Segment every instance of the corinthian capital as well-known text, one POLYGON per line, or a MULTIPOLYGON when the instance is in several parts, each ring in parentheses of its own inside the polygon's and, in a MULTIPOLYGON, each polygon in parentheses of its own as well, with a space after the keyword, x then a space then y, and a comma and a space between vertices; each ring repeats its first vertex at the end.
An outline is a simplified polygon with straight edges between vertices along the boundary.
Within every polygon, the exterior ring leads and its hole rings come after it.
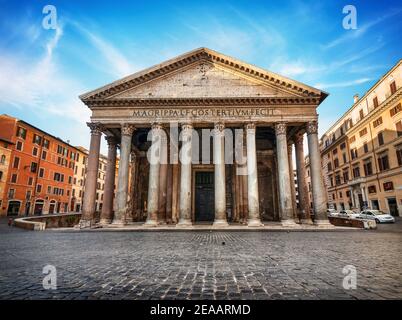
POLYGON ((112 136, 105 136, 105 140, 106 140, 108 145, 111 149, 111 147, 116 147, 117 143, 117 141, 116 137, 112 136))
POLYGON ((296 133, 294 137, 294 141, 296 146, 299 145, 303 145, 303 141, 304 137, 303 133, 299 132, 300 133, 296 133))
POLYGON ((275 131, 276 135, 286 135, 286 131, 287 127, 286 123, 282 122, 280 122, 275 124, 275 131))
POLYGON ((193 129, 193 127, 191 123, 183 123, 181 126, 182 130, 184 131, 188 131, 193 129))
POLYGON ((317 121, 313 120, 315 121, 311 121, 307 122, 306 126, 306 130, 308 135, 311 134, 317 134, 318 130, 318 125, 317 121))
POLYGON ((121 128, 121 134, 124 135, 131 136, 133 133, 135 129, 135 127, 131 124, 123 124, 121 128))
POLYGON ((214 129, 215 127, 215 132, 223 132, 224 129, 225 131, 225 124, 222 122, 217 122, 216 124, 215 122, 214 129))
POLYGON ((244 127, 245 127, 246 130, 250 130, 254 131, 256 128, 256 127, 255 123, 251 123, 253 122, 249 123, 246 123, 244 127))
POLYGON ((87 122, 87 125, 90 129, 91 134, 95 135, 97 134, 101 134, 103 129, 103 127, 101 123, 89 122, 87 122))

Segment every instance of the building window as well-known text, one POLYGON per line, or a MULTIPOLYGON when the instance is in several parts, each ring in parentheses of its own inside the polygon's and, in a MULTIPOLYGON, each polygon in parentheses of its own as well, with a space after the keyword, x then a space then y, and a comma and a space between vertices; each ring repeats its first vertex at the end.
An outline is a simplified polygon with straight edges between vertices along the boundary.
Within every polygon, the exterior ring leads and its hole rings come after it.
POLYGON ((27 190, 26 195, 26 200, 30 200, 31 198, 31 190, 27 190))
POLYGON ((21 151, 22 151, 23 147, 23 143, 21 141, 17 141, 16 146, 16 150, 21 151))
POLYGON ((400 121, 395 124, 396 127, 397 137, 401 137, 402 135, 402 121, 400 121))
POLYGON ((346 144, 344 141, 340 146, 341 151, 342 150, 345 149, 346 145, 346 144))
POLYGON ((44 176, 44 168, 40 168, 39 171, 39 177, 43 178, 44 176))
POLYGON ((51 186, 48 186, 47 189, 47 193, 50 194, 51 192, 51 186))
POLYGON ((14 199, 15 193, 15 189, 9 189, 8 196, 9 199, 14 199))
POLYGON ((47 152, 46 151, 42 151, 42 157, 40 157, 44 160, 46 160, 47 154, 47 152))
POLYGON ((372 168, 372 164, 371 161, 368 161, 364 163, 364 170, 365 176, 368 176, 373 174, 372 168))
POLYGON ((358 156, 357 149, 355 148, 351 150, 351 156, 352 160, 356 159, 358 156))
POLYGON ((17 183, 17 174, 12 174, 11 177, 11 183, 17 183))
POLYGON ((26 135, 27 131, 25 128, 19 127, 17 129, 17 137, 19 137, 25 140, 26 139, 26 135))
POLYGON ((382 124, 383 120, 382 122, 382 117, 377 118, 374 122, 373 120, 373 127, 375 128, 382 124))
POLYGON ((378 98, 376 97, 374 97, 373 100, 373 104, 374 108, 377 108, 379 104, 378 102, 378 98))
POLYGON ((357 166, 353 168, 353 174, 354 178, 359 178, 360 176, 360 170, 359 166, 357 166))
POLYGON ((41 192, 42 188, 42 187, 39 183, 36 188, 36 192, 39 193, 41 192))
POLYGON ((336 153, 337 155, 337 149, 336 147, 333 151, 334 156, 336 153))
POLYGON ((356 137, 354 136, 352 136, 349 140, 349 142, 350 144, 355 142, 356 141, 356 137))
POLYGON ((4 155, 2 155, 0 160, 0 164, 5 164, 6 158, 6 156, 4 155))
POLYGON ((390 86, 391 94, 394 94, 397 90, 395 81, 394 81, 390 83, 390 86))
POLYGON ((34 147, 33 148, 32 152, 33 156, 37 156, 38 152, 38 148, 34 147))
POLYGON ((43 141, 43 147, 47 149, 49 149, 50 145, 50 141, 44 138, 43 141))
POLYGON ((337 157, 335 160, 334 158, 334 167, 337 168, 339 167, 339 161, 337 157))
POLYGON ((340 185, 341 183, 341 178, 339 174, 338 173, 335 177, 335 183, 336 185, 340 185))
POLYGON ((394 107, 390 109, 390 113, 391 117, 395 115, 401 111, 402 110, 401 103, 400 103, 394 107))
POLYGON ((339 192, 339 198, 342 199, 343 197, 343 196, 342 192, 339 192))
POLYGON ((345 184, 348 180, 349 182, 349 172, 350 171, 347 170, 343 171, 343 177, 345 184))
POLYGON ((365 142, 363 145, 364 153, 368 153, 368 144, 365 142))
POLYGON ((343 163, 346 163, 347 162, 346 153, 344 153, 342 154, 343 158, 343 163))
POLYGON ((28 185, 32 186, 33 182, 33 178, 31 177, 29 177, 28 180, 28 185))
POLYGON ((367 134, 367 128, 365 128, 360 131, 359 132, 360 137, 361 137, 367 134))
POLYGON ((368 187, 368 193, 372 194, 375 193, 376 193, 376 187, 373 185, 369 186, 368 187))
POLYGON ((36 173, 38 168, 38 164, 36 162, 32 162, 31 165, 30 170, 32 173, 36 173))
POLYGON ((387 170, 389 169, 389 165, 388 156, 387 154, 382 154, 384 155, 379 155, 378 158, 379 170, 382 171, 387 170))
POLYGON ((379 132, 377 136, 378 142, 378 143, 380 146, 384 144, 384 141, 383 132, 379 132))
POLYGON ((1 170, 0 172, 0 181, 1 181, 3 176, 3 172, 1 170))
POLYGON ((42 138, 38 135, 34 134, 33 139, 33 143, 40 145, 42 141, 42 138))
POLYGON ((327 170, 330 171, 332 171, 332 163, 330 162, 328 162, 327 166, 327 170))
POLYGON ((350 191, 348 191, 350 190, 346 191, 346 195, 349 199, 350 197, 350 191))
POLYGON ((400 166, 402 166, 402 146, 400 147, 396 150, 396 153, 399 167, 400 166))
POLYGON ((13 167, 14 169, 18 169, 19 165, 19 163, 20 159, 17 157, 15 157, 14 160, 13 167))
POLYGON ((393 182, 391 181, 387 182, 386 181, 383 185, 384 191, 390 191, 394 190, 393 182))
POLYGON ((360 119, 361 121, 364 117, 364 113, 362 108, 359 112, 360 119))

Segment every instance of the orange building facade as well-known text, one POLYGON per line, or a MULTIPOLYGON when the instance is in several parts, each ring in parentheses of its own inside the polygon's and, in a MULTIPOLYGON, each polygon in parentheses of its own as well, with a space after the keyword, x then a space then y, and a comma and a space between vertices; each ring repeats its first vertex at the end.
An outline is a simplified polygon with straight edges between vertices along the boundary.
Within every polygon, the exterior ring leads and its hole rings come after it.
POLYGON ((0 216, 21 216, 69 212, 72 195, 72 186, 76 162, 80 161, 79 150, 60 139, 53 136, 41 130, 26 122, 7 115, 0 115, 0 138, 10 141, 11 151, 7 176, 4 183, 3 191, 0 195, 1 199, 0 216))

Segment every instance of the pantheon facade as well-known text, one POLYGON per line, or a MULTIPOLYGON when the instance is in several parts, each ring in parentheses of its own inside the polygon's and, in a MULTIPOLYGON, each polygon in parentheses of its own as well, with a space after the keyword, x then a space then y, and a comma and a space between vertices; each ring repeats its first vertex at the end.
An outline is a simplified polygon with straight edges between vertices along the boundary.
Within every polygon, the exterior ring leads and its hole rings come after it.
POLYGON ((300 223, 328 224, 326 213, 326 197, 323 183, 317 127, 318 121, 317 106, 328 96, 325 92, 206 48, 199 48, 79 96, 92 112, 89 125, 91 136, 81 222, 81 227, 90 227, 95 224, 109 225, 141 224, 152 227, 167 223, 185 227, 200 224, 224 227, 230 224, 241 224, 247 227, 261 226, 270 221, 276 221, 288 227, 300 223), (108 161, 105 181, 103 205, 99 220, 95 218, 95 204, 100 146, 102 134, 108 143, 108 161), (309 207, 308 192, 305 179, 303 140, 307 134, 313 204, 313 208, 309 207), (295 153, 299 202, 296 206, 296 190, 293 174, 293 149, 295 153), (120 158, 117 183, 115 187, 116 156, 118 147, 120 158))

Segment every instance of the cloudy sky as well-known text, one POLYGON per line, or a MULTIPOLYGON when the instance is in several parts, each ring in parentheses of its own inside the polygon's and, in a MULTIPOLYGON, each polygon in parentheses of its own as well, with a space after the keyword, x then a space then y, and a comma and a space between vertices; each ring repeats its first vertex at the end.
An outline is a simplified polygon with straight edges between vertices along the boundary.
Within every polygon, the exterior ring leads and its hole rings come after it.
POLYGON ((89 109, 78 100, 78 95, 137 71, 198 47, 204 46, 327 91, 330 95, 319 108, 321 134, 350 107, 355 93, 362 94, 402 57, 402 6, 401 1, 304 1, 212 1, 72 1, 46 1, 0 0, 0 111, 25 120, 75 145, 89 146, 89 133, 85 123, 89 118, 89 109), (351 3, 357 8, 357 30, 346 30, 342 27, 343 7, 351 3), (57 29, 48 31, 42 27, 43 7, 50 4, 57 8, 57 29))

